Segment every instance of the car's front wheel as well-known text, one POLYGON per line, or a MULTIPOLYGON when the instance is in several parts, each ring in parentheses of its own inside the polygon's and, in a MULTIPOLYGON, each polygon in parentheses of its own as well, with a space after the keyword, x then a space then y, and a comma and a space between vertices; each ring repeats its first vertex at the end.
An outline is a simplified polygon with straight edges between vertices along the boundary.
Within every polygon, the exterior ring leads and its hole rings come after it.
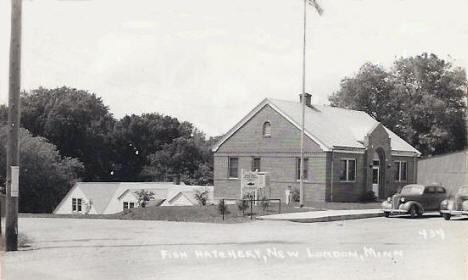
POLYGON ((418 211, 417 207, 413 205, 413 206, 410 207, 409 212, 411 218, 416 218, 414 217, 418 216, 418 211))
POLYGON ((384 217, 388 217, 387 218, 390 216, 390 212, 385 211, 384 213, 384 217))
POLYGON ((451 216, 451 214, 449 213, 444 213, 443 216, 445 220, 450 220, 451 216))

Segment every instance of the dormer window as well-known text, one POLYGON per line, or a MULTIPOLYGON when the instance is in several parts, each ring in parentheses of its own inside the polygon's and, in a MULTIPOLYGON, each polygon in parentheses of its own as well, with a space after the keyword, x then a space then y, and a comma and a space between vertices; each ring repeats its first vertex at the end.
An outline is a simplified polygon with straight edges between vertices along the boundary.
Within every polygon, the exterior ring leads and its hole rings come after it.
POLYGON ((270 121, 269 123, 268 121, 263 124, 263 136, 266 137, 271 137, 271 126, 270 121))

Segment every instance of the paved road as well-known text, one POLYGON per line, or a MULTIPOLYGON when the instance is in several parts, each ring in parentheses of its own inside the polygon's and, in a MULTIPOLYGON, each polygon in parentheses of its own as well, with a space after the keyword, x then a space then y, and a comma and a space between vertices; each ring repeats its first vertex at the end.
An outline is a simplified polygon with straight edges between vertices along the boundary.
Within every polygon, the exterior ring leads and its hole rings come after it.
POLYGON ((218 279, 439 279, 466 279, 468 232, 468 220, 445 221, 437 217, 415 219, 382 217, 369 219, 307 224, 288 222, 263 221, 241 224, 213 224, 142 221, 20 218, 20 230, 28 234, 34 241, 30 250, 6 253, 2 258, 2 279, 218 279))

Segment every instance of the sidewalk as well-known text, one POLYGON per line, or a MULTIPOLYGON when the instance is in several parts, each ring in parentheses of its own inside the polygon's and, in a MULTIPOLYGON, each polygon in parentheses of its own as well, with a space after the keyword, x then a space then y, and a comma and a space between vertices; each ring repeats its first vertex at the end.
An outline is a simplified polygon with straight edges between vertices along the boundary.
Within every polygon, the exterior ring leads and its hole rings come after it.
POLYGON ((256 218, 262 220, 266 220, 289 221, 307 223, 322 222, 342 220, 359 219, 378 217, 383 216, 382 210, 378 209, 361 209, 357 210, 329 210, 308 212, 290 213, 272 215, 260 216, 256 218))

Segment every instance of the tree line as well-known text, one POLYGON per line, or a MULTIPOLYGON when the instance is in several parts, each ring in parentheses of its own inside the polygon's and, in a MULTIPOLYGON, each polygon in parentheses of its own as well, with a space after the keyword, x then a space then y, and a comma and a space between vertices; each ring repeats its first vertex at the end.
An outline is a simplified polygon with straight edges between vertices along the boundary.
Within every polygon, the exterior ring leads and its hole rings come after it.
MULTIPOLYGON (((213 183, 213 165, 211 147, 216 138, 208 138, 191 123, 157 113, 127 115, 120 119, 115 119, 102 100, 93 93, 66 87, 51 89, 41 88, 22 93, 21 100, 22 104, 21 129, 20 212, 51 212, 71 187, 76 180, 91 181, 180 181, 187 184, 208 185, 213 183)), ((7 121, 7 106, 0 106, 0 183, 4 186, 5 176, 7 121)))
POLYGON ((355 75, 342 79, 339 89, 328 98, 332 106, 364 111, 419 150, 423 156, 430 156, 465 149, 467 144, 467 121, 466 117, 467 101, 467 79, 465 69, 458 67, 434 54, 424 53, 418 56, 397 59, 391 68, 387 70, 380 65, 369 63, 364 64, 355 75))

